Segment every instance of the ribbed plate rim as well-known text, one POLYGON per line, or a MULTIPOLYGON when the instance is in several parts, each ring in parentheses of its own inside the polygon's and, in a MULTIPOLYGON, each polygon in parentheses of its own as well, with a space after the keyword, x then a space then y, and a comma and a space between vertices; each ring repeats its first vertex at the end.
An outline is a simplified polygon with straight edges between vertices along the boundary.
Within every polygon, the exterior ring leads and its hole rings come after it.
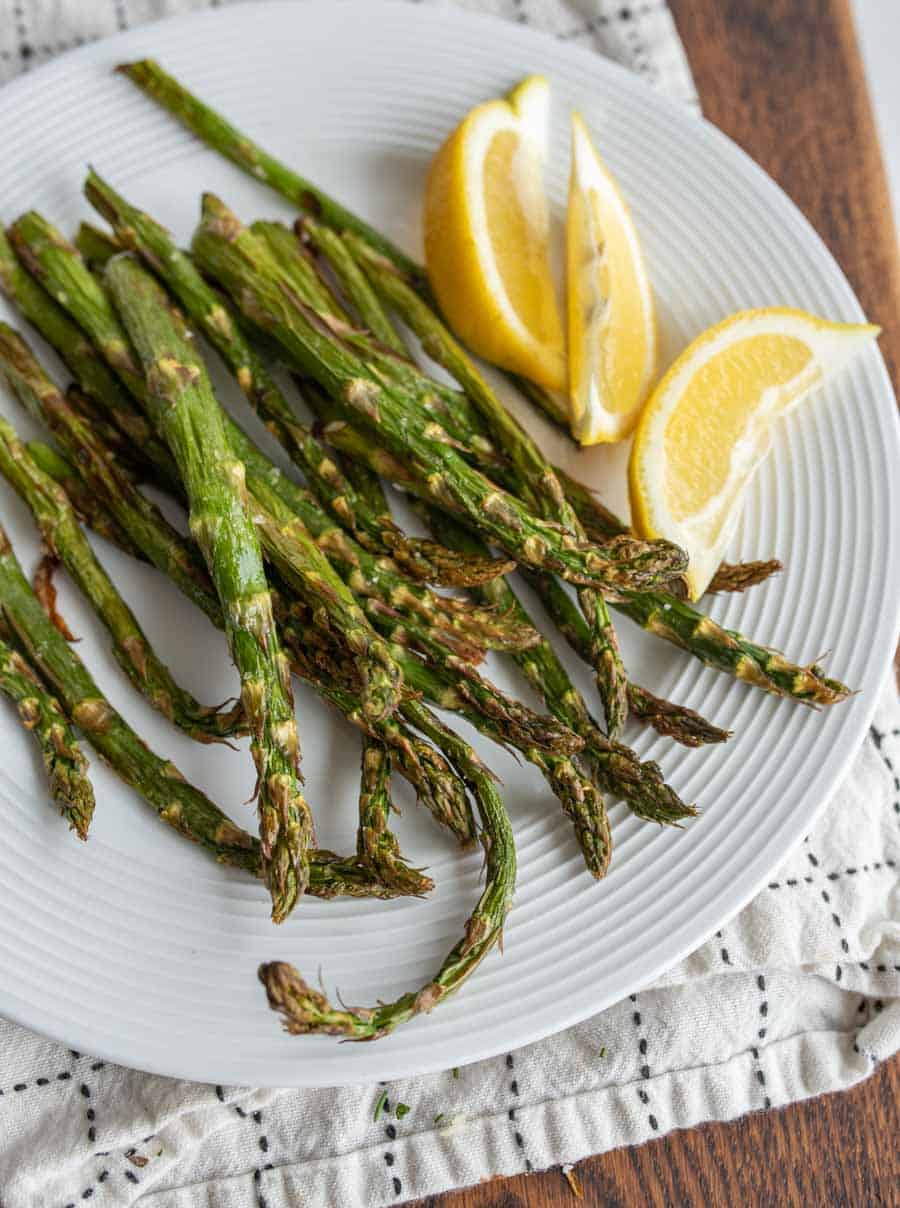
MULTIPOLYGON (((449 1041, 442 1033, 434 1054, 421 1030, 407 1046, 399 1033, 388 1046, 357 1047, 361 1061, 330 1069, 327 1056, 304 1061, 302 1038, 292 1042, 296 1058, 287 1069, 284 1056, 239 1058, 185 1044, 176 1053, 141 1049, 140 1038, 123 1033, 112 1040, 110 1031, 61 1014, 39 1013, 30 1002, 22 1004, 5 978, 0 987, 0 1014, 96 1056, 170 1076, 245 1085, 330 1085, 423 1073, 486 1058, 575 1024, 661 974, 725 924, 766 882, 785 851, 809 829, 839 783, 870 722, 900 623, 900 573, 895 520, 890 514, 889 577, 898 616, 887 607, 876 628, 862 683, 863 695, 845 706, 847 721, 792 815, 758 847, 748 869, 704 904, 701 922, 681 926, 669 950, 633 960, 613 984, 557 1002, 551 1016, 545 1007, 540 1017, 507 1015, 500 1026, 478 1032, 477 1041, 462 1025, 449 1041)), ((815 251, 820 281, 838 295, 849 319, 863 314, 845 277, 807 221, 764 172, 719 130, 683 112, 625 69, 579 46, 554 44, 562 59, 637 95, 657 110, 657 120, 703 131, 699 147, 707 146, 723 168, 742 174, 781 212, 795 235, 815 251)), ((0 93, 0 130, 18 101, 38 86, 128 55, 151 54, 161 41, 189 35, 215 20, 238 31, 249 17, 255 23, 327 20, 335 5, 315 0, 299 6, 286 0, 271 0, 184 16, 157 26, 145 26, 73 51, 6 86, 0 93)), ((372 20, 394 20, 401 9, 407 29, 416 23, 427 38, 449 30, 486 40, 492 26, 508 46, 538 46, 547 51, 548 36, 489 17, 453 9, 409 5, 406 0, 380 0, 356 5, 372 20)), ((868 365, 881 406, 878 416, 887 457, 900 466, 900 428, 884 363, 879 354, 868 365)), ((510 74, 518 73, 518 63, 509 61, 510 74)), ((357 0, 341 0, 344 9, 357 0)))

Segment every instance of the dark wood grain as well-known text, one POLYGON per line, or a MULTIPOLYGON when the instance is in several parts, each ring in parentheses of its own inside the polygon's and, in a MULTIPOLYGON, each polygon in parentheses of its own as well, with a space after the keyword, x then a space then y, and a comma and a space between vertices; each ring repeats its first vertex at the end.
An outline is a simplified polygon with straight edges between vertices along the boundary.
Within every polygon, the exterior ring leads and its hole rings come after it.
POLYGON ((900 365, 900 257, 877 134, 848 0, 674 0, 672 7, 689 56, 705 115, 752 155, 788 193, 818 231, 846 273, 870 319, 884 327, 881 344, 896 387, 900 365))
POLYGON ((900 1157, 896 1141, 900 1124, 900 1061, 883 1066, 871 1079, 847 1092, 764 1113, 756 1113, 729 1124, 706 1126, 666 1136, 637 1148, 615 1150, 579 1163, 573 1170, 584 1198, 578 1199, 559 1169, 483 1183, 464 1191, 417 1201, 417 1208, 589 1208, 650 1208, 788 1208, 891 1208, 900 1202, 900 1157))
MULTIPOLYGON (((896 390, 900 371, 900 261, 883 166, 848 0, 670 0, 688 55, 706 116, 734 139, 777 180, 816 227, 846 273, 870 319, 883 327, 882 346, 896 390)), ((586 1205, 753 1205, 838 1205, 856 1208, 900 1203, 900 1117, 900 1061, 894 1061, 851 1092, 668 1136, 648 1144, 587 1159, 576 1168, 586 1205)), ((559 1170, 501 1180, 420 1202, 424 1208, 576 1208, 579 1202, 559 1170)))

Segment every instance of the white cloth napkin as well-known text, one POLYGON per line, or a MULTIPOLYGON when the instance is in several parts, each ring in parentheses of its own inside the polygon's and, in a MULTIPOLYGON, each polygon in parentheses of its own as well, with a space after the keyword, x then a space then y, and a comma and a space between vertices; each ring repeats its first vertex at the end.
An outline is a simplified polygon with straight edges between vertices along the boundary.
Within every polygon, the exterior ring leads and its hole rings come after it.
MULTIPOLYGON (((5 1208, 70 1208, 89 1199, 96 1207, 139 1204, 144 1208, 272 1208, 395 1204, 501 1174, 540 1169, 712 1120, 721 1120, 851 1086, 900 1047, 900 834, 900 709, 891 676, 868 739, 816 827, 749 906, 709 942, 660 981, 566 1033, 457 1071, 380 1086, 311 1091, 242 1090, 165 1080, 95 1060, 0 1021, 0 1200, 5 1208), (375 1106, 386 1091, 387 1098, 376 1121, 375 1106)), ((697 105, 686 61, 666 5, 653 0, 460 0, 464 7, 488 10, 577 41, 617 58, 678 99, 697 105)), ((0 0, 0 80, 91 38, 170 13, 216 4, 207 0, 0 0)))

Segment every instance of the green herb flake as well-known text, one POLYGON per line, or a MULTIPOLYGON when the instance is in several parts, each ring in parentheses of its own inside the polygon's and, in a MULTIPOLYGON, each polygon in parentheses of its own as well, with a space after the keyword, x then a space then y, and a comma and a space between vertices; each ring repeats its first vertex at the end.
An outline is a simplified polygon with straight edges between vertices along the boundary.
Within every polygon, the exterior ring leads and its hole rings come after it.
POLYGON ((434 1118, 434 1124, 436 1125, 440 1123, 444 1118, 444 1113, 442 1112, 437 1114, 434 1118))
POLYGON ((607 1053, 607 1048, 603 1045, 599 1051, 599 1056, 601 1059, 606 1057, 607 1053))
POLYGON ((409 1113, 411 1109, 406 1103, 398 1102, 395 1110, 395 1114, 398 1119, 401 1119, 409 1113))
POLYGON ((459 1067, 453 1067, 451 1072, 454 1079, 459 1079, 460 1073, 459 1067))
POLYGON ((373 1122, 377 1123, 388 1102, 388 1098, 387 1091, 382 1091, 377 1101, 376 1102, 373 1114, 373 1122))

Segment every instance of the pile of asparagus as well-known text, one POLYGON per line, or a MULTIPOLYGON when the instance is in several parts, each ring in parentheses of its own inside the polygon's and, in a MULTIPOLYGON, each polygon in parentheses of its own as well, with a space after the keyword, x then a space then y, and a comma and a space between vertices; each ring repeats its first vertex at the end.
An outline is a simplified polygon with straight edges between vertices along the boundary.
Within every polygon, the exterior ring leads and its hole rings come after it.
MULTIPOLYGON (((83 224, 73 244, 36 212, 24 214, 0 238, 0 289, 60 356, 74 380, 65 393, 51 380, 20 333, 0 322, 0 372, 23 407, 45 425, 54 442, 22 442, 10 422, 0 420, 0 471, 33 513, 46 554, 30 584, 0 528, 0 685, 39 744, 53 798, 82 839, 95 805, 76 731, 177 831, 268 884, 275 922, 285 919, 302 895, 391 897, 426 894, 433 882, 405 859, 391 825, 391 775, 407 778, 421 802, 464 846, 480 840, 485 852, 484 888, 458 943, 423 988, 371 1009, 335 1008, 288 963, 264 964, 259 976, 288 1030, 373 1039, 433 1006, 459 985, 500 938, 516 880, 511 827, 492 772, 431 706, 456 714, 536 767, 570 819, 590 874, 602 878, 612 855, 606 798, 620 798, 641 819, 675 825, 697 812, 619 740, 628 714, 689 747, 726 740, 726 731, 631 681, 622 663, 610 608, 716 668, 764 689, 818 707, 846 697, 847 687, 719 625, 683 599, 684 554, 666 541, 641 541, 584 487, 550 464, 435 313, 422 269, 356 216, 268 155, 148 60, 121 68, 130 79, 219 151, 303 210, 295 230, 265 220, 246 227, 218 198, 206 195, 190 252, 91 170, 84 191, 111 231, 83 224), (257 774, 258 839, 248 834, 145 744, 105 698, 74 649, 56 603, 52 572, 61 563, 103 622, 116 658, 136 689, 175 725, 201 743, 248 736, 257 774), (162 572, 223 632, 240 679, 240 700, 216 709, 194 700, 157 655, 84 535, 86 527, 162 572), (362 752, 356 851, 345 856, 317 848, 312 813, 303 795, 291 674, 301 677, 361 732, 362 752), (225 363, 251 406, 302 473, 303 483, 284 473, 218 403, 208 375, 200 334, 225 363), (521 570, 563 635, 594 672, 602 711, 601 726, 505 576, 521 570), (478 669, 489 649, 508 654, 546 704, 541 714, 502 691, 478 669), (383 480, 406 492, 432 532, 429 540, 406 533, 392 516, 383 480), (141 488, 146 483, 166 492, 187 510, 186 538, 141 488), (454 383, 429 375, 410 353, 409 334, 454 383), (285 393, 272 373, 276 361, 293 373, 297 397, 285 393), (299 398, 315 418, 311 426, 299 418, 299 398)), ((777 562, 722 566, 714 588, 740 591, 777 571, 777 562)), ((554 403, 530 387, 527 393, 552 413, 554 403)))

